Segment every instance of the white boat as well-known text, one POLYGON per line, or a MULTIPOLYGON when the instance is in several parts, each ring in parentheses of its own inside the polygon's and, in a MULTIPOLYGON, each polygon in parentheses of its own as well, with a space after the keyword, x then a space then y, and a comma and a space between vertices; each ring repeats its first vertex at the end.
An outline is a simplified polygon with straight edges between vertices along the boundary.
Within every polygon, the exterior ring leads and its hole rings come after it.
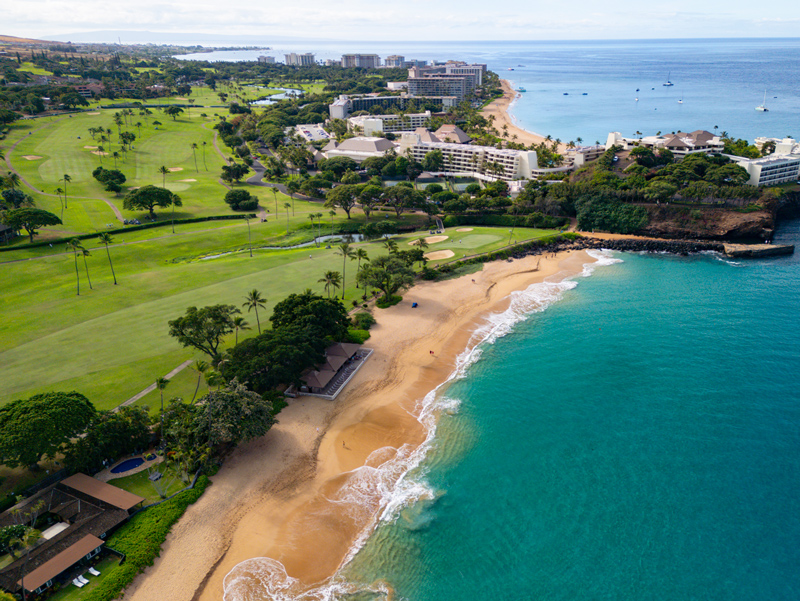
POLYGON ((678 104, 683 104, 683 100, 682 97, 678 100, 678 104))
POLYGON ((766 89, 764 95, 764 101, 763 99, 762 105, 755 107, 755 110, 761 112, 768 112, 769 109, 766 106, 766 89))
POLYGON ((668 77, 666 81, 662 84, 663 86, 670 87, 674 85, 670 80, 671 72, 668 72, 668 77))

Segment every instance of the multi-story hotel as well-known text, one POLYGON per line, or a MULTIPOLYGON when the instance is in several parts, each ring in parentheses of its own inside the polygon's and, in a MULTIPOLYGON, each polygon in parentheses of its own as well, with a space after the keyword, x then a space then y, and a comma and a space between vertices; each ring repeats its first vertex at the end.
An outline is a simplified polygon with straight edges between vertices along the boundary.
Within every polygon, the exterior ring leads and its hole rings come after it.
MULTIPOLYGON (((357 96, 340 95, 338 99, 329 105, 330 118, 346 119, 353 112, 364 110, 368 111, 374 107, 379 106, 385 109, 394 105, 403 110, 411 101, 419 101, 419 98, 414 98, 409 95, 391 96, 382 96, 374 94, 357 96)), ((423 98, 426 104, 432 103, 443 109, 457 106, 459 100, 453 96, 435 96, 423 98)))
POLYGON ((401 68, 405 67, 406 62, 404 56, 400 55, 391 55, 386 57, 384 64, 386 67, 397 68, 401 68))
POLYGON ((423 113, 406 114, 401 116, 396 114, 380 115, 364 115, 348 118, 348 129, 352 130, 359 129, 366 136, 379 135, 382 133, 404 132, 413 131, 419 127, 425 127, 428 123, 431 117, 431 112, 427 111, 423 113))
POLYGON ((421 162, 430 151, 441 150, 444 160, 441 173, 448 175, 469 175, 485 181, 493 181, 499 179, 507 181, 530 179, 535 177, 538 164, 537 154, 533 151, 524 151, 472 145, 438 142, 423 142, 418 134, 412 133, 402 135, 397 153, 410 152, 415 161, 421 162))
POLYGON ((800 180, 800 154, 776 154, 756 159, 747 159, 740 157, 731 157, 738 165, 746 169, 750 177, 747 184, 755 186, 770 186, 800 180))
POLYGON ((341 63, 343 68, 352 68, 356 67, 365 68, 376 68, 380 66, 380 57, 375 54, 346 54, 342 56, 341 63))
POLYGON ((285 64, 291 66, 313 66, 315 63, 315 55, 312 53, 307 53, 301 54, 292 53, 288 54, 285 54, 285 64))

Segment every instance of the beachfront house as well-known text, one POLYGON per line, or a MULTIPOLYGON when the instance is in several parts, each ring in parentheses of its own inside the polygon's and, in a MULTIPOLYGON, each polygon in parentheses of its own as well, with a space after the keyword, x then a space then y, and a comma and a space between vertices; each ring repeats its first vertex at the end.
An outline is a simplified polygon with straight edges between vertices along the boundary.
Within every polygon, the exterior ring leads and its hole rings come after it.
POLYGON ((146 499, 81 473, 79 473, 43 489, 0 515, 0 528, 22 525, 41 530, 41 538, 26 548, 16 552, 17 558, 11 555, 0 570, 0 588, 12 594, 41 594, 57 582, 69 583, 76 576, 82 574, 101 551, 109 534, 129 519, 134 510, 146 499))

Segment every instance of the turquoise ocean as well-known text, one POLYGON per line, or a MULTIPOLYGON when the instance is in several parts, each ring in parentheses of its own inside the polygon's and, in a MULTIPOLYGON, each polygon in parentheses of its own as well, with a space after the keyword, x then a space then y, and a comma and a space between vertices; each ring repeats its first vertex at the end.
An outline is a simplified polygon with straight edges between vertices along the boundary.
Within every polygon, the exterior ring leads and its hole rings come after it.
MULTIPOLYGON (((514 294, 508 311, 488 316, 458 361, 451 379, 419 401, 419 414, 430 435, 421 450, 402 449, 397 457, 382 464, 378 452, 340 502, 372 513, 345 566, 333 580, 301 595, 276 561, 257 557, 236 567, 226 578, 226 601, 368 599, 392 598, 413 601, 513 600, 797 600, 800 589, 800 256, 734 262, 714 253, 686 256, 601 252, 576 278, 557 277, 514 294)), ((607 131, 723 129, 739 137, 800 135, 799 40, 679 41, 421 44, 298 45, 285 51, 316 51, 321 58, 346 52, 405 53, 408 58, 483 60, 527 89, 513 109, 522 126, 563 139, 604 140, 607 131), (636 87, 663 98, 680 91, 683 83, 684 102, 644 120, 628 102, 636 87), (771 90, 767 115, 754 112, 766 86, 771 90), (660 87, 668 75, 676 86, 660 87)), ((779 228, 774 242, 800 244, 800 221, 786 221, 779 228)))

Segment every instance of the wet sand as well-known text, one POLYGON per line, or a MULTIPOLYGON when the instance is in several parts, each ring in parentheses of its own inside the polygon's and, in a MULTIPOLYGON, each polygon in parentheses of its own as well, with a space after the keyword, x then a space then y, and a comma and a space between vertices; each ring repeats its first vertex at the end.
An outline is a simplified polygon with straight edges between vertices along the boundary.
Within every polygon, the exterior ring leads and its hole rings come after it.
POLYGON ((305 396, 292 401, 279 415, 279 423, 265 436, 237 449, 212 479, 213 485, 173 528, 158 560, 126 591, 126 600, 149 601, 156 599, 212 601, 222 599, 224 577, 241 562, 254 558, 269 557, 282 563, 300 591, 327 579, 338 570, 358 535, 380 507, 367 486, 359 498, 341 499, 357 478, 364 478, 365 462, 374 467, 401 451, 405 454, 425 440, 426 431, 414 415, 419 400, 448 378, 476 328, 484 322, 483 315, 507 309, 510 294, 555 274, 578 274, 591 259, 585 252, 567 252, 553 258, 537 257, 487 264, 481 272, 445 282, 421 282, 405 293, 403 303, 385 310, 375 309, 377 321, 365 346, 376 351, 335 402, 305 396))

